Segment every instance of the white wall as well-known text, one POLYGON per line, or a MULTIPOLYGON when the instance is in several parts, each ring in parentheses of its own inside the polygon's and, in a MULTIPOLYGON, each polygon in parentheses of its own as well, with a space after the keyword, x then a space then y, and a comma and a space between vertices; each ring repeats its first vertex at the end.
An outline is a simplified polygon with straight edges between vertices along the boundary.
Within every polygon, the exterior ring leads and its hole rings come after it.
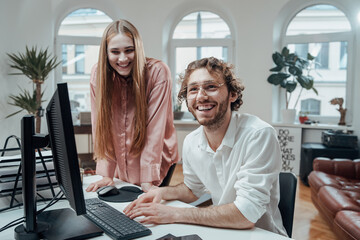
MULTIPOLYGON (((80 7, 91 7, 100 9, 113 18, 125 18, 132 22, 139 30, 143 38, 147 56, 161 59, 168 63, 167 44, 169 33, 173 28, 175 23, 188 13, 197 10, 210 10, 224 17, 233 28, 236 42, 235 63, 239 77, 244 81, 246 88, 244 92, 244 104, 240 110, 257 115, 266 121, 271 122, 272 116, 272 102, 273 94, 272 85, 265 83, 269 73, 268 69, 272 67, 271 53, 280 46, 274 45, 274 25, 279 14, 290 4, 294 4, 295 0, 224 0, 220 1, 210 0, 180 0, 176 1, 162 0, 124 0, 120 1, 112 0, 76 0, 0 0, 0 79, 1 83, 0 92, 0 149, 8 135, 14 134, 20 136, 20 124, 21 114, 8 119, 4 117, 17 110, 8 104, 8 94, 18 94, 17 84, 31 89, 31 85, 25 77, 7 75, 12 71, 8 65, 7 52, 11 53, 19 51, 24 51, 25 45, 31 46, 36 44, 40 47, 48 47, 52 52, 54 45, 54 36, 62 19, 69 13, 80 7)), ((53 93, 55 80, 53 74, 45 83, 46 91, 44 98, 48 100, 53 93)), ((353 9, 349 6, 355 6, 353 11, 360 8, 360 0, 334 0, 345 5, 347 9, 353 9)), ((360 127, 360 117, 355 117, 354 122, 358 134, 360 127)), ((358 46, 356 56, 358 60, 360 55, 360 47, 358 46)), ((360 102, 359 96, 355 96, 354 102, 360 102)), ((360 70, 358 69, 355 77, 360 77, 360 70)), ((358 80, 354 87, 360 88, 360 84, 358 80)), ((360 115, 360 110, 354 110, 354 114, 360 115)), ((357 36, 359 36, 359 25, 357 25, 357 36)), ((43 130, 46 131, 45 124, 43 119, 43 130)), ((355 43, 360 46, 358 38, 355 43)))

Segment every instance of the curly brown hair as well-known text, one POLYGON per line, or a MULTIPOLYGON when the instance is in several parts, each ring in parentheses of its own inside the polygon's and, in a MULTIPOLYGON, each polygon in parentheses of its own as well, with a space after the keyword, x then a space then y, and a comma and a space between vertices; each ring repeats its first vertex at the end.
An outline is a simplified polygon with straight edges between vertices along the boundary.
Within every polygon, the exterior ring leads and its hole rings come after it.
POLYGON ((210 58, 205 58, 191 62, 186 69, 184 75, 180 75, 181 89, 178 94, 178 99, 180 102, 187 101, 187 86, 190 76, 195 70, 203 68, 207 69, 210 74, 219 78, 224 79, 229 92, 233 92, 237 94, 238 98, 231 104, 231 111, 235 111, 239 109, 243 102, 242 99, 242 92, 245 87, 235 75, 233 72, 234 66, 230 64, 218 59, 214 57, 208 57, 210 58))

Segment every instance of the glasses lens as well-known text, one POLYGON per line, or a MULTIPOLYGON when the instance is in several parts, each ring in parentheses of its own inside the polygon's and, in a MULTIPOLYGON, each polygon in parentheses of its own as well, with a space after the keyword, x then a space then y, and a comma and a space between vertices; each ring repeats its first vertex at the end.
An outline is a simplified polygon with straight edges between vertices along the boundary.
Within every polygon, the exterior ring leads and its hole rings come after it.
POLYGON ((194 99, 201 90, 205 90, 204 91, 207 96, 215 96, 218 92, 219 88, 224 84, 214 83, 206 83, 208 84, 198 85, 194 85, 188 86, 187 94, 187 98, 191 100, 192 99, 194 99))

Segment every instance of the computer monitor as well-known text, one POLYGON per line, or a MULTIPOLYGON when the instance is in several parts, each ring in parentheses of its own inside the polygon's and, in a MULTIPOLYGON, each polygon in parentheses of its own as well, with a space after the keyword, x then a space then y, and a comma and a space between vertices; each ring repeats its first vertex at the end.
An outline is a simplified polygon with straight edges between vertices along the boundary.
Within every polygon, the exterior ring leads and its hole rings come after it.
POLYGON ((47 135, 35 134, 34 129, 34 117, 30 115, 23 117, 21 124, 22 156, 22 160, 23 196, 25 223, 15 229, 15 239, 21 239, 43 238, 50 239, 66 239, 70 238, 83 239, 96 236, 101 235, 103 231, 90 221, 84 217, 79 215, 85 214, 86 210, 81 180, 73 126, 67 84, 65 83, 58 83, 56 91, 50 101, 46 109, 46 116, 49 134, 47 135), (50 145, 53 155, 54 166, 57 179, 59 186, 73 210, 66 208, 42 212, 37 217, 36 212, 36 187, 35 180, 36 176, 35 161, 35 149, 47 146, 50 145))

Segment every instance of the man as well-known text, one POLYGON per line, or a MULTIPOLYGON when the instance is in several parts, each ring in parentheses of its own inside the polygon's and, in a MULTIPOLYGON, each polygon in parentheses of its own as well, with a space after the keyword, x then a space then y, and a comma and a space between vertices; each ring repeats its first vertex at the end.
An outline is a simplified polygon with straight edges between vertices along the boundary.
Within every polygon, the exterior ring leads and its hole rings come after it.
POLYGON ((184 140, 182 157, 183 163, 184 182, 174 187, 154 188, 130 204, 123 212, 131 218, 143 216, 138 222, 159 224, 166 223, 185 223, 237 229, 248 229, 256 226, 286 236, 286 232, 282 224, 281 216, 278 208, 279 194, 279 183, 278 178, 281 167, 280 150, 275 130, 268 124, 256 117, 246 114, 241 114, 235 111, 242 105, 242 92, 245 88, 235 77, 231 66, 213 57, 192 62, 188 66, 182 79, 182 90, 178 96, 180 100, 185 99, 189 110, 202 126, 188 135, 184 140), (177 208, 164 205, 159 202, 163 200, 178 200, 189 203, 195 201, 206 192, 210 192, 214 206, 204 208, 177 208))

